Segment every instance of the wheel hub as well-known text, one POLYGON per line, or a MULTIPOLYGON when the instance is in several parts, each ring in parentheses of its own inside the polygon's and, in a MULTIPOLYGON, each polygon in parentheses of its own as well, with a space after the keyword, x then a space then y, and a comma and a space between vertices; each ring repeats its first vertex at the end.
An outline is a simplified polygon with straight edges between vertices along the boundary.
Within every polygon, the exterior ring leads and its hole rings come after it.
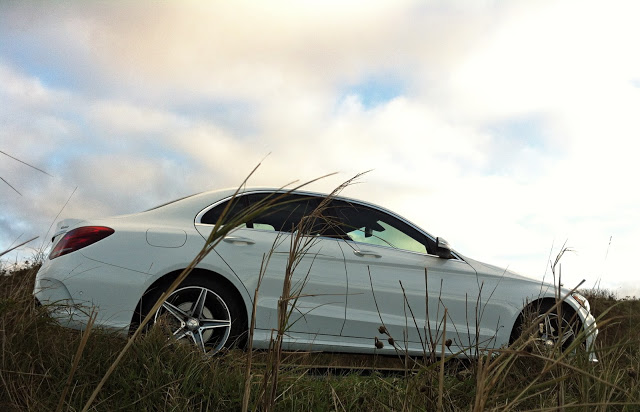
POLYGON ((195 318, 189 318, 186 322, 186 327, 191 331, 193 331, 199 328, 200 324, 200 322, 195 318))

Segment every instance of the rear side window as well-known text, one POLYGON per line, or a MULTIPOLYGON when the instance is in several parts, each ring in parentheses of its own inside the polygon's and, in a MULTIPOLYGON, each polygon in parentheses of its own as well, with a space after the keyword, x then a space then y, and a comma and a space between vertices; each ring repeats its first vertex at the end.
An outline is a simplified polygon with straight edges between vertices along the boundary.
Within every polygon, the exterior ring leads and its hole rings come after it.
POLYGON ((222 203, 211 209, 204 214, 201 219, 201 223, 206 224, 215 225, 224 213, 226 214, 221 224, 226 224, 241 213, 242 211, 246 209, 246 200, 245 196, 241 196, 222 203), (230 209, 224 212, 228 205, 230 209))
MULTIPOLYGON (((295 230, 303 217, 311 215, 319 203, 318 198, 302 195, 288 195, 278 199, 274 205, 238 226, 253 229, 291 232, 295 230)), ((281 194, 260 193, 241 196, 219 205, 206 212, 201 219, 201 223, 214 225, 223 213, 228 203, 232 202, 221 224, 226 224, 243 213, 259 207, 265 202, 277 198, 281 194)), ((311 231, 318 232, 317 225, 310 225, 311 231)))

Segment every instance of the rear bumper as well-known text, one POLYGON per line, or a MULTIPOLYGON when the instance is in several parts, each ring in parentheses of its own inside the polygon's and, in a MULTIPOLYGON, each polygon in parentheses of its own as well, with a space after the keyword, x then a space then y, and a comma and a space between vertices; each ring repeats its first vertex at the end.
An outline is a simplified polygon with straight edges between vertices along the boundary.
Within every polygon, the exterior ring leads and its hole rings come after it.
POLYGON ((51 316, 61 325, 69 328, 84 330, 93 309, 91 306, 84 307, 74 302, 66 286, 61 282, 56 279, 38 276, 36 280, 36 285, 34 291, 34 296, 37 303, 45 307, 51 316))
POLYGON ((33 295, 45 307, 56 321, 66 327, 84 330, 91 315, 96 314, 95 325, 101 327, 127 333, 129 328, 134 311, 144 288, 148 275, 90 259, 77 252, 45 262, 37 274, 33 295))

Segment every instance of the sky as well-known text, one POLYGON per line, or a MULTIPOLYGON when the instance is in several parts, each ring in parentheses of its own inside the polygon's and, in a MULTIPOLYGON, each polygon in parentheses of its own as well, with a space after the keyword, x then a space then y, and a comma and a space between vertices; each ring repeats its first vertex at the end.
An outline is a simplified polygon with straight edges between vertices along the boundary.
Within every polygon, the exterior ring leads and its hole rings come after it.
POLYGON ((407 1, 133 1, 0 1, 0 151, 47 172, 51 177, 0 153, 0 176, 18 191, 0 181, 0 251, 37 235, 39 239, 3 257, 5 262, 29 257, 49 239, 55 219, 100 217, 140 211, 194 192, 238 186, 257 164, 262 163, 248 185, 281 186, 295 180, 305 181, 338 172, 307 187, 325 193, 358 173, 370 171, 342 193, 392 209, 434 235, 444 237, 464 255, 541 279, 551 277, 549 264, 564 246, 569 247, 559 266, 565 286, 602 287, 623 296, 640 296, 639 269, 633 262, 640 233, 640 192, 635 184, 640 172, 640 55, 638 51, 640 3, 636 1, 515 1, 407 1))

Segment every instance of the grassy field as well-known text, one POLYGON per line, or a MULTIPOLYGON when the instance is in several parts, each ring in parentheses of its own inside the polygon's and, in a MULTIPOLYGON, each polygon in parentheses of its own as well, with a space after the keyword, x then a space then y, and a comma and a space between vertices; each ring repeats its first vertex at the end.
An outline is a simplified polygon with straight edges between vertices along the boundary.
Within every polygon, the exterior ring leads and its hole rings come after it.
MULTIPOLYGON (((640 363, 640 302, 635 299, 617 300, 606 292, 588 291, 592 307, 601 325, 598 346, 599 363, 589 363, 581 353, 574 356, 538 353, 525 343, 476 361, 412 359, 336 354, 284 354, 275 383, 276 396, 267 402, 269 353, 235 350, 209 358, 204 357, 189 346, 169 342, 158 329, 138 338, 97 395, 89 410, 183 411, 202 410, 242 410, 244 397, 249 410, 337 410, 341 411, 430 410, 585 410, 640 410, 640 386, 638 379, 640 363), (310 365, 350 366, 351 368, 316 368, 310 365), (249 358, 252 362, 249 379, 245 378, 249 358), (388 368, 401 368, 391 373, 388 368)), ((0 275, 0 342, 2 349, 0 372, 0 411, 23 410, 82 410, 105 373, 126 343, 124 338, 95 329, 85 334, 59 327, 47 315, 45 310, 34 306, 31 294, 37 267, 28 267, 0 275)))

